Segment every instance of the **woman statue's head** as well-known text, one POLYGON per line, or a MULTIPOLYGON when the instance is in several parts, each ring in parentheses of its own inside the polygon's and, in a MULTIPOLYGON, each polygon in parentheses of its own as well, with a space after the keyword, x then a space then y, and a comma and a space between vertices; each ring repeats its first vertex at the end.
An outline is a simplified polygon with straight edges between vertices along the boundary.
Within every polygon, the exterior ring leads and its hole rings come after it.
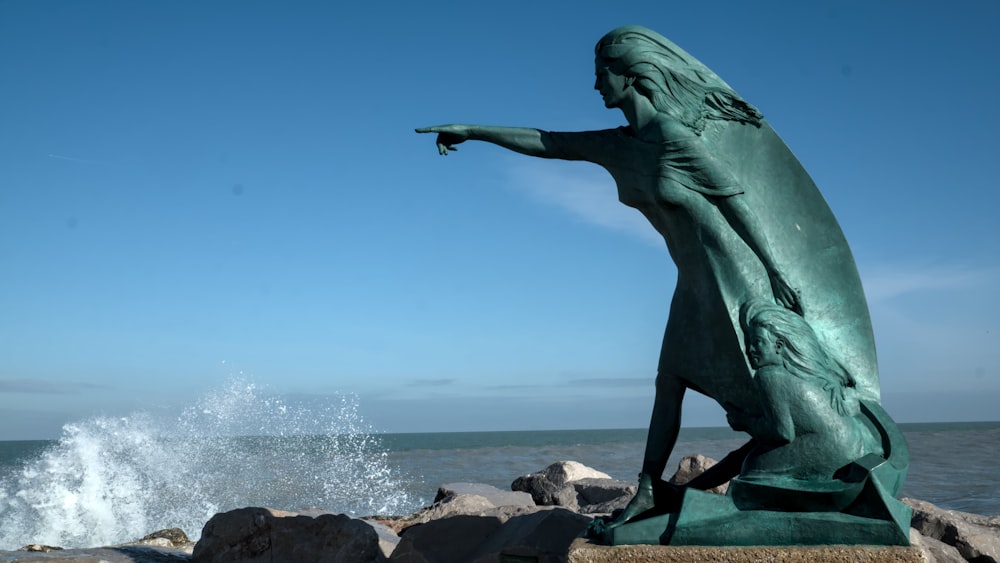
POLYGON ((743 101, 727 84, 704 65, 665 37, 647 28, 639 26, 624 26, 611 31, 598 42, 595 48, 596 64, 599 71, 604 68, 613 73, 627 78, 640 94, 648 98, 656 109, 669 115, 700 133, 706 119, 729 120, 759 126, 762 117, 757 109, 743 101))

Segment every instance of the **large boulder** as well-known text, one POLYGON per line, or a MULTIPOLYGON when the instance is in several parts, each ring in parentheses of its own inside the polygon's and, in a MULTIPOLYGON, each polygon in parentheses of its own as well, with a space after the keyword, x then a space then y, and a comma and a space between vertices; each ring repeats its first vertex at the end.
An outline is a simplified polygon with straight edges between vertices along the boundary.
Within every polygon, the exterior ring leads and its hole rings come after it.
POLYGON ((585 479, 601 479, 612 480, 608 474, 601 472, 575 461, 561 461, 552 464, 538 472, 518 477, 511 485, 512 491, 520 491, 530 494, 535 503, 541 506, 561 506, 571 510, 579 510, 581 505, 594 504, 578 497, 578 491, 572 484, 585 479))
POLYGON ((560 461, 550 465, 541 471, 540 473, 554 483, 558 485, 569 483, 583 479, 611 479, 611 476, 603 472, 597 470, 575 461, 560 461))
POLYGON ((514 515, 508 513, 482 516, 460 515, 432 521, 405 529, 390 561, 404 561, 410 563, 449 563, 456 562, 479 563, 515 560, 535 561, 539 563, 564 562, 569 545, 584 532, 590 522, 589 518, 561 508, 536 508, 532 511, 514 515))
POLYGON ((985 516, 957 511, 943 509, 929 502, 908 498, 900 499, 914 510, 910 525, 924 536, 935 539, 955 547, 966 560, 978 563, 1000 563, 1000 516, 985 516))
POLYGON ((911 545, 920 548, 928 559, 927 563, 966 563, 966 560, 956 548, 932 537, 922 535, 915 528, 910 528, 910 535, 911 545))
MULTIPOLYGON (((698 454, 686 456, 679 462, 677 471, 669 480, 670 483, 680 485, 685 484, 716 464, 718 460, 698 454)), ((707 492, 722 494, 726 494, 729 483, 727 483, 708 489, 707 492)))
POLYGON ((276 561, 296 561, 352 563, 368 563, 380 560, 381 556, 377 534, 369 524, 341 514, 324 514, 314 517, 264 508, 244 508, 214 515, 204 527, 201 538, 195 546, 191 559, 193 563, 270 563, 276 561))
POLYGON ((512 482, 511 490, 529 494, 535 504, 542 506, 561 506, 574 511, 579 509, 577 494, 573 486, 565 483, 557 484, 541 473, 534 473, 519 477, 512 482))

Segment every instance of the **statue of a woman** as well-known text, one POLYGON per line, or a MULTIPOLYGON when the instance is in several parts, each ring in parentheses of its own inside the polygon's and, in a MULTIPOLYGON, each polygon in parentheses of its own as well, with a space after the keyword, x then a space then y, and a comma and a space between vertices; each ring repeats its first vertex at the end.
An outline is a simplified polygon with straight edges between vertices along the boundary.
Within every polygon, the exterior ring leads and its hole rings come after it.
MULTIPOLYGON (((608 108, 620 109, 629 125, 611 130, 562 133, 523 128, 470 125, 447 125, 417 129, 418 133, 437 133, 437 147, 443 156, 464 140, 486 141, 529 156, 588 161, 604 167, 617 182, 619 201, 640 211, 664 239, 679 272, 659 359, 655 399, 640 480, 642 486, 660 478, 679 431, 683 395, 689 388, 708 395, 727 407, 746 413, 760 408, 743 350, 738 311, 745 302, 765 300, 810 317, 828 348, 847 351, 842 361, 858 374, 861 393, 877 399, 877 375, 867 308, 850 252, 831 213, 806 173, 755 108, 742 99, 712 71, 661 35, 643 27, 629 26, 612 30, 596 44, 596 87, 608 108)), ((619 522, 623 522, 654 505, 650 486, 643 486, 619 522)))

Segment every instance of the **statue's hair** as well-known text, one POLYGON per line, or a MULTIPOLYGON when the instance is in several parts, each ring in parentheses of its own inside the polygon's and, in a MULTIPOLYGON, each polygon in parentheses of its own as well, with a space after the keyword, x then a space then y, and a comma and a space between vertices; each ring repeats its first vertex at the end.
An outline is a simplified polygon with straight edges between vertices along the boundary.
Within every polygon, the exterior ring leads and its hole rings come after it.
POLYGON ((748 342, 753 329, 758 327, 768 331, 782 346, 781 355, 785 369, 792 375, 808 381, 817 381, 830 396, 831 405, 842 415, 856 414, 858 408, 855 400, 849 402, 844 390, 855 387, 855 381, 848 371, 826 352, 809 323, 801 316, 781 306, 761 301, 746 303, 741 312, 741 323, 748 342))
POLYGON ((595 46, 596 58, 617 74, 634 78, 633 86, 651 101, 656 109, 672 116, 700 134, 704 128, 706 119, 735 121, 759 126, 763 117, 757 109, 743 100, 720 78, 704 65, 665 37, 647 28, 639 26, 624 26, 610 31, 595 46))

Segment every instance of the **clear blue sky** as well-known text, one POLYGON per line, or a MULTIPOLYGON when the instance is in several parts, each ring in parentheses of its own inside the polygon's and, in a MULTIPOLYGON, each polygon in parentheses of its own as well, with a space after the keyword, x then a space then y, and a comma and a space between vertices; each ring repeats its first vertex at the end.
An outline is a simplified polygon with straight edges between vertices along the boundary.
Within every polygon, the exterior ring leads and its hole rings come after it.
MULTIPOLYGON (((0 0, 0 439, 56 437, 65 422, 93 415, 181 407, 241 374, 276 393, 321 402, 338 393, 357 393, 367 421, 384 431, 415 431, 646 426, 652 398, 652 380, 675 275, 664 245, 636 212, 618 205, 611 178, 591 165, 527 159, 484 144, 467 144, 446 158, 437 156, 432 137, 413 134, 413 127, 453 122, 532 126, 554 130, 597 129, 624 123, 593 91, 593 43, 614 26, 639 23, 660 31, 707 64, 761 111, 815 177, 851 241, 870 301, 879 346, 884 404, 901 421, 996 420, 1000 411, 1000 189, 1000 113, 993 108, 1000 85, 1000 3, 984 1, 928 2, 565 2, 365 2, 146 1, 0 0)), ((689 425, 724 425, 720 409, 706 400, 691 400, 684 416, 689 425)))

